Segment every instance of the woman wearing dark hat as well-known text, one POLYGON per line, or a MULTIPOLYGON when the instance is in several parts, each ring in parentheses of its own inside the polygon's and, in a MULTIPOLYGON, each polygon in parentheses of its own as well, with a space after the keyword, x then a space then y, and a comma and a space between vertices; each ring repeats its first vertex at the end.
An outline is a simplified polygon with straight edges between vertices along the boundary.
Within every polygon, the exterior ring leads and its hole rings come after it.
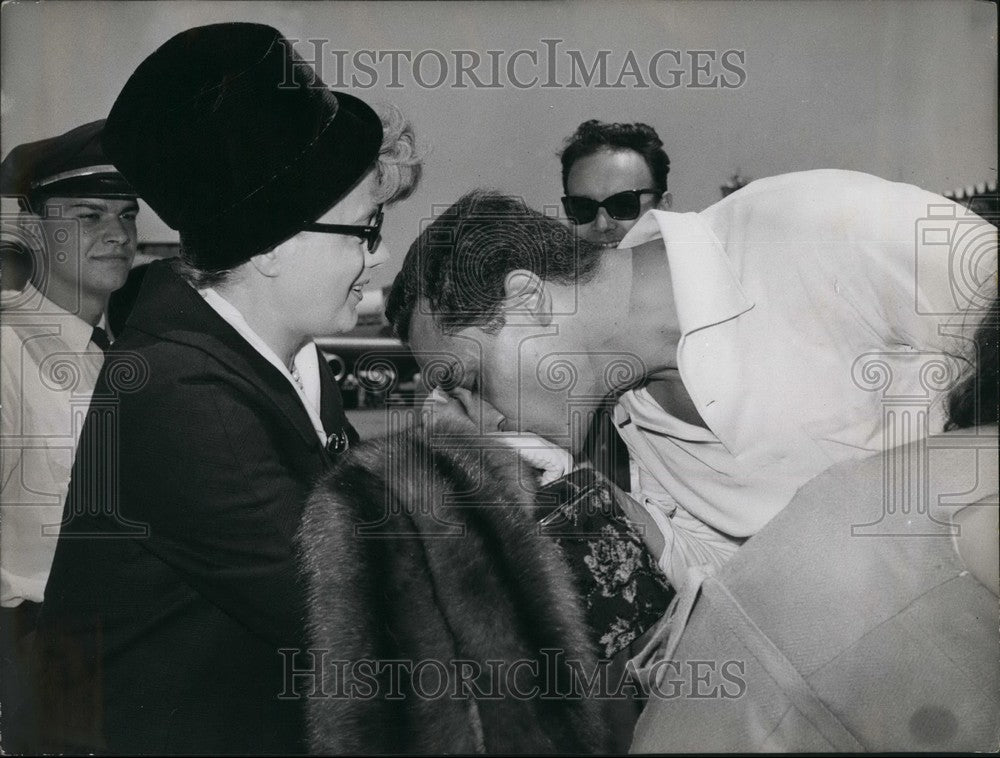
POLYGON ((42 617, 44 700, 51 719, 49 748, 142 753, 285 753, 305 751, 302 700, 282 698, 292 674, 280 650, 305 647, 304 592, 293 541, 308 487, 357 437, 343 413, 336 385, 311 338, 353 327, 362 289, 387 253, 380 241, 383 205, 409 194, 420 170, 410 152, 413 135, 392 116, 384 145, 381 118, 357 98, 329 91, 276 29, 254 24, 221 24, 188 30, 170 40, 143 62, 127 82, 109 115, 103 143, 107 154, 161 218, 181 234, 182 262, 151 265, 125 329, 103 369, 81 441, 42 617))

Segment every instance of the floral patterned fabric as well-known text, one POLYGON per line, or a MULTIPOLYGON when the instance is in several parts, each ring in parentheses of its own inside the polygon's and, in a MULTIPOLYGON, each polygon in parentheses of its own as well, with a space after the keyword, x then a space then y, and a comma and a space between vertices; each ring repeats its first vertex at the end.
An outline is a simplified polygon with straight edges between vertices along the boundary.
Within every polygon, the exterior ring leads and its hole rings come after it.
POLYGON ((625 648, 662 616, 675 593, 615 498, 614 489, 602 475, 590 468, 574 472, 540 490, 535 501, 545 515, 540 522, 540 529, 560 546, 570 566, 583 599, 586 617, 601 655, 608 658, 625 648))

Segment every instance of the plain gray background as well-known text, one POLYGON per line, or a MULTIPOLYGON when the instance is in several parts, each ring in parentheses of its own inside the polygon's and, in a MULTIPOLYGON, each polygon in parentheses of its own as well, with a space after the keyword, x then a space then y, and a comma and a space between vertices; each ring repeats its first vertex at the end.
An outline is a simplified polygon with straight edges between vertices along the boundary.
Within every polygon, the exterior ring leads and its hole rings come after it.
MULTIPOLYGON (((328 84, 356 73, 363 84, 371 79, 349 64, 357 51, 439 51, 450 66, 448 82, 436 87, 420 86, 403 60, 397 87, 391 87, 389 61, 377 65, 374 87, 347 89, 365 99, 393 101, 411 118, 428 153, 424 180, 417 194, 387 215, 386 237, 394 255, 373 285, 389 284, 423 219, 477 185, 522 195, 529 204, 555 212, 561 192, 557 152, 566 136, 585 118, 646 122, 658 129, 673 163, 670 178, 675 210, 699 210, 720 198, 719 186, 735 171, 754 177, 819 167, 853 168, 941 192, 961 185, 997 179, 997 14, 993 3, 961 0, 889 0, 833 2, 766 1, 405 3, 319 2, 4 2, 2 15, 2 152, 21 142, 46 137, 107 114, 122 84, 141 60, 172 35, 190 26, 243 19, 273 24, 290 38, 328 38, 327 50, 346 50, 348 67, 338 75, 335 57, 325 56, 323 74, 328 84), (668 90, 626 75, 622 87, 541 87, 550 74, 545 39, 559 39, 555 79, 567 84, 571 77, 569 49, 589 65, 607 49, 607 83, 614 83, 630 51, 643 71, 659 50, 678 50, 685 58, 683 85, 668 90), (473 50, 481 56, 480 79, 489 79, 488 50, 501 51, 503 64, 518 50, 536 50, 538 65, 521 56, 514 72, 523 82, 539 75, 539 84, 520 89, 501 76, 501 88, 454 87, 456 50, 473 50), (690 50, 714 51, 716 61, 706 76, 727 75, 718 62, 725 50, 743 51, 746 80, 737 88, 691 88, 690 50)), ((177 237, 145 207, 139 228, 142 240, 170 240, 177 237)), ((425 54, 421 76, 430 85, 439 77, 438 57, 425 54)), ((661 57, 661 82, 675 60, 661 57)))

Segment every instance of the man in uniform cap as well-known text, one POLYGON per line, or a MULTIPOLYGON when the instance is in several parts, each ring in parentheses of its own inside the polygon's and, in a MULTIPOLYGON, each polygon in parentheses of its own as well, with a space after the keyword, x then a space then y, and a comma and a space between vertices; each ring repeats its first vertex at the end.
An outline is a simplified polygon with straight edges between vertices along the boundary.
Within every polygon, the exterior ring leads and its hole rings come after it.
POLYGON ((24 672, 25 643, 34 627, 54 554, 80 425, 73 417, 86 411, 109 340, 102 326, 109 295, 124 283, 136 251, 136 193, 105 156, 100 141, 104 120, 79 126, 61 135, 16 146, 0 164, 0 189, 5 197, 15 197, 22 212, 4 223, 5 264, 16 263, 20 281, 12 283, 8 265, 3 271, 5 283, 0 319, 2 330, 2 416, 2 503, 0 507, 0 603, 3 622, 3 748, 14 751, 31 720, 27 712, 24 672))

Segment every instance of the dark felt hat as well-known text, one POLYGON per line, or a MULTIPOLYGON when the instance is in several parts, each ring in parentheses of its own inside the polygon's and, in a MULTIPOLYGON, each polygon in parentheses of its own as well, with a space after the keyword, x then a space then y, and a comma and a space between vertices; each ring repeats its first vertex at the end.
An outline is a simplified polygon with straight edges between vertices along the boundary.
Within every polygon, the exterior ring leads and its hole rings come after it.
POLYGON ((17 197, 30 205, 38 213, 40 201, 47 197, 91 197, 121 199, 136 199, 136 192, 106 156, 101 146, 101 136, 105 121, 99 120, 75 128, 60 135, 14 147, 0 165, 0 195, 11 197, 17 197))
POLYGON ((329 91, 312 68, 293 52, 291 43, 272 27, 247 23, 224 23, 190 29, 172 38, 141 63, 124 86, 109 115, 103 138, 105 152, 165 223, 179 231, 188 258, 206 271, 233 267, 295 235, 341 200, 366 172, 378 155, 382 137, 381 120, 367 104, 351 95, 329 91))

